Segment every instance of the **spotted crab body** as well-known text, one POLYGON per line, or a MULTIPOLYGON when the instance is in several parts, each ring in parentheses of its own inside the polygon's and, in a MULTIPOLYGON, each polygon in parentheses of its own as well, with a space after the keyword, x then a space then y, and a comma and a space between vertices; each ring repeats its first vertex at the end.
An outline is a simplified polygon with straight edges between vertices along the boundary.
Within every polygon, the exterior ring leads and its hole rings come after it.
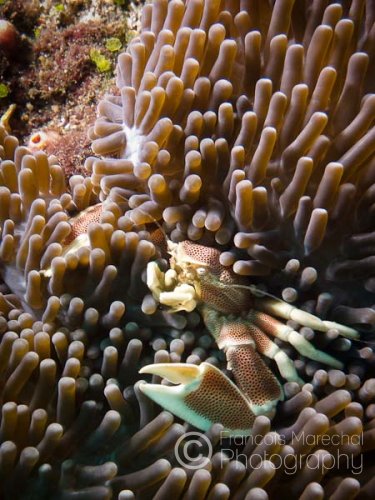
POLYGON ((170 269, 163 273, 155 262, 148 263, 147 283, 155 298, 159 303, 170 307, 171 312, 198 309, 201 313, 206 326, 218 345, 226 354, 227 366, 233 373, 237 386, 219 370, 206 362, 198 366, 186 364, 155 364, 144 367, 140 372, 159 375, 178 385, 170 386, 143 383, 140 389, 159 404, 202 430, 207 430, 214 422, 220 422, 229 436, 250 434, 254 418, 260 414, 273 416, 277 404, 284 396, 277 378, 263 360, 263 356, 274 360, 282 377, 288 381, 302 383, 291 360, 271 339, 275 337, 292 344, 300 354, 333 367, 342 369, 342 364, 330 355, 318 350, 299 333, 272 316, 277 316, 284 319, 292 319, 303 325, 319 331, 327 331, 334 328, 342 335, 351 338, 357 338, 357 332, 349 327, 320 319, 279 300, 255 296, 250 287, 246 286, 244 279, 234 274, 232 270, 220 264, 220 250, 186 241, 176 244, 169 241, 170 269))

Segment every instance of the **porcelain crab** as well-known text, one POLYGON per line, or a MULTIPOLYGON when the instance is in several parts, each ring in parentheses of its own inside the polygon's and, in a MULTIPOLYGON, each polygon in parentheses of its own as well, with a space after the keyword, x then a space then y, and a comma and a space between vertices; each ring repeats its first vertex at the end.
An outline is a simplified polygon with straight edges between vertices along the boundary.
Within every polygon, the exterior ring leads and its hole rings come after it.
MULTIPOLYGON (((170 268, 164 273, 154 260, 147 265, 147 284, 157 302, 168 307, 170 312, 199 310, 208 329, 218 345, 225 353, 229 369, 233 372, 237 386, 219 369, 203 361, 199 366, 185 363, 153 364, 143 367, 139 372, 158 375, 178 385, 171 386, 143 383, 139 386, 145 394, 166 409, 202 430, 207 430, 214 422, 221 422, 227 436, 250 435, 252 424, 257 415, 262 414, 272 417, 279 400, 283 399, 283 392, 277 378, 264 362, 261 355, 274 360, 282 377, 288 381, 294 381, 303 384, 290 357, 270 339, 275 337, 289 343, 302 355, 332 367, 342 369, 342 363, 333 357, 317 349, 299 333, 275 318, 291 319, 300 324, 322 332, 335 328, 342 336, 352 339, 358 338, 358 332, 352 328, 329 321, 324 321, 279 299, 259 295, 248 283, 246 278, 237 275, 229 268, 220 264, 220 250, 188 241, 175 243, 167 239, 170 268)), ((64 243, 64 256, 82 246, 89 245, 87 233, 89 224, 99 222, 103 207, 102 203, 89 208, 70 220, 71 232, 64 243)), ((42 273, 48 278, 51 274, 49 269, 42 273)))
POLYGON ((163 273, 156 262, 149 262, 147 269, 147 284, 157 302, 169 307, 170 312, 199 310, 207 328, 214 338, 219 348, 225 352, 229 370, 233 372, 237 386, 222 372, 211 364, 203 362, 199 365, 181 363, 165 364, 153 364, 143 367, 139 372, 160 376, 177 385, 172 386, 142 383, 141 390, 156 403, 200 429, 207 430, 214 422, 220 422, 228 436, 249 435, 255 416, 262 414, 272 417, 278 401, 283 399, 282 388, 276 377, 262 359, 262 355, 274 360, 282 377, 286 380, 303 384, 291 359, 270 339, 277 338, 292 345, 301 355, 338 369, 344 368, 341 362, 323 351, 318 350, 302 335, 273 316, 286 320, 292 319, 301 325, 323 332, 335 328, 342 336, 353 339, 358 338, 358 332, 351 328, 334 322, 322 320, 281 300, 255 295, 244 279, 220 264, 220 250, 188 241, 178 243, 168 242, 170 256, 170 269, 163 273))

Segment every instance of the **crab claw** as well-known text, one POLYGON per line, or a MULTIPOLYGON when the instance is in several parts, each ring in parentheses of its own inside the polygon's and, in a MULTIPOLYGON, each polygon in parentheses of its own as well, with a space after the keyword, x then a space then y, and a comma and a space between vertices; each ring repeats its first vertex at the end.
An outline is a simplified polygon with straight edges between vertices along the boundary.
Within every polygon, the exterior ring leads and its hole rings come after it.
POLYGON ((142 374, 146 373, 161 376, 173 383, 181 385, 170 386, 155 384, 142 383, 139 388, 151 399, 169 411, 203 431, 207 431, 214 423, 219 422, 224 426, 224 432, 226 436, 249 436, 256 416, 251 409, 251 404, 236 386, 219 369, 208 363, 203 362, 198 366, 192 364, 178 363, 165 363, 148 365, 139 370, 142 374))

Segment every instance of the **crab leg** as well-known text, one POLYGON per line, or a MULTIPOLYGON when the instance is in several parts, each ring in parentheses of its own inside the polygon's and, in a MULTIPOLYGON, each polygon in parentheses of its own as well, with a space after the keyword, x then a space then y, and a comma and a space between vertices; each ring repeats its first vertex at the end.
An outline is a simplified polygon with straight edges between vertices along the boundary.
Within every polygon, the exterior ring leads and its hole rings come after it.
POLYGON ((300 334, 287 325, 283 324, 277 320, 263 313, 255 311, 250 312, 251 320, 263 331, 273 336, 291 344, 302 355, 314 360, 338 369, 343 369, 343 364, 335 358, 322 351, 317 349, 307 340, 300 334))
MULTIPOLYGON (((252 341, 255 345, 258 352, 275 361, 282 377, 288 381, 303 384, 303 380, 299 377, 292 361, 264 332, 250 321, 243 319, 232 320, 229 325, 225 325, 225 319, 215 319, 215 312, 211 311, 204 315, 206 323, 218 344, 223 350, 227 352, 227 358, 229 363, 228 348, 228 344, 234 344, 237 336, 238 345, 237 343, 237 349, 252 341), (220 325, 220 334, 217 330, 220 325), (238 339, 239 334, 242 338, 238 339)), ((248 394, 249 398, 256 404, 257 402, 251 394, 252 391, 256 391, 257 377, 253 378, 251 386, 246 388, 241 386, 241 381, 246 379, 246 370, 241 375, 233 363, 231 367, 236 378, 236 381, 243 391, 248 394)), ((264 394, 269 396, 269 401, 272 401, 272 393, 264 389, 264 394)), ((254 352, 253 358, 258 355, 254 352)), ((257 369, 257 374, 262 372, 257 369)), ((272 374, 273 379, 276 380, 274 376, 272 374)), ((268 387, 272 387, 271 383, 268 387)))
POLYGON ((262 311, 271 315, 274 315, 287 320, 291 319, 304 326, 309 327, 317 331, 326 332, 331 329, 336 329, 339 333, 341 335, 350 339, 355 339, 359 338, 359 333, 354 329, 338 323, 329 321, 322 320, 316 316, 295 307, 281 300, 261 298, 255 300, 254 309, 262 311))
POLYGON ((298 382, 301 386, 304 382, 298 375, 293 362, 286 353, 282 350, 259 328, 253 322, 248 322, 251 335, 256 345, 257 351, 270 359, 273 359, 276 363, 280 373, 283 378, 290 382, 298 382))
POLYGON ((248 401, 237 387, 219 369, 207 363, 202 363, 198 366, 192 364, 178 363, 149 364, 141 369, 139 373, 144 373, 156 375, 163 377, 169 381, 180 385, 175 386, 141 383, 139 387, 148 397, 164 408, 200 429, 205 431, 209 429, 213 423, 220 422, 224 427, 224 431, 227 436, 250 435, 255 416, 248 401))
POLYGON ((238 386, 250 402, 252 411, 257 415, 263 414, 272 418, 274 415, 274 410, 279 400, 283 399, 282 390, 276 378, 263 361, 252 344, 244 345, 230 346, 225 350, 228 363, 228 368, 232 370, 238 386))
MULTIPOLYGON (((243 393, 251 403, 251 407, 254 413, 259 414, 272 414, 273 411, 278 401, 283 398, 281 387, 272 372, 265 364, 255 349, 259 347, 255 343, 253 333, 254 328, 252 324, 242 318, 227 317, 220 314, 205 305, 202 309, 203 318, 207 327, 217 342, 219 348, 225 352, 228 363, 228 368, 232 370, 237 384, 243 393)), ((261 352, 267 350, 268 345, 259 351, 261 352)), ((267 337, 268 344, 273 343, 267 337)))

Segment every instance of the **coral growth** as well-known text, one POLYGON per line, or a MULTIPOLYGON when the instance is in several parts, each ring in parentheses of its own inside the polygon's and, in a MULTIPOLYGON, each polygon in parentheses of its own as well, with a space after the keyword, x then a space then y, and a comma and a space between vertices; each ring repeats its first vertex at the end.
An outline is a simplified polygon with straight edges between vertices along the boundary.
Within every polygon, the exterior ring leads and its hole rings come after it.
POLYGON ((0 219, 1 223, 0 368, 1 421, 0 468, 2 495, 6 498, 159 498, 263 499, 289 495, 293 498, 373 498, 375 489, 373 474, 374 435, 375 359, 371 343, 374 326, 374 106, 374 10, 372 3, 359 0, 341 2, 277 0, 273 4, 262 1, 156 0, 144 7, 141 32, 118 58, 117 89, 98 104, 98 118, 89 133, 95 155, 85 161, 90 177, 72 176, 67 187, 64 173, 55 156, 21 147, 16 139, 0 128, 0 219), (175 446, 190 428, 156 406, 140 392, 138 369, 147 363, 208 362, 224 369, 224 359, 205 330, 197 312, 172 315, 156 308, 144 282, 146 263, 156 258, 163 265, 159 246, 151 242, 149 232, 157 219, 170 238, 176 242, 187 239, 219 248, 221 263, 269 292, 324 318, 355 326, 364 333, 360 343, 338 338, 335 331, 315 335, 312 329, 291 325, 321 350, 328 350, 345 363, 345 370, 324 370, 280 342, 306 384, 287 383, 274 422, 259 416, 253 425, 254 442, 224 442, 216 424, 201 439, 210 444, 199 461, 179 462, 175 446), (84 221, 88 228, 76 239, 74 229, 84 221))

